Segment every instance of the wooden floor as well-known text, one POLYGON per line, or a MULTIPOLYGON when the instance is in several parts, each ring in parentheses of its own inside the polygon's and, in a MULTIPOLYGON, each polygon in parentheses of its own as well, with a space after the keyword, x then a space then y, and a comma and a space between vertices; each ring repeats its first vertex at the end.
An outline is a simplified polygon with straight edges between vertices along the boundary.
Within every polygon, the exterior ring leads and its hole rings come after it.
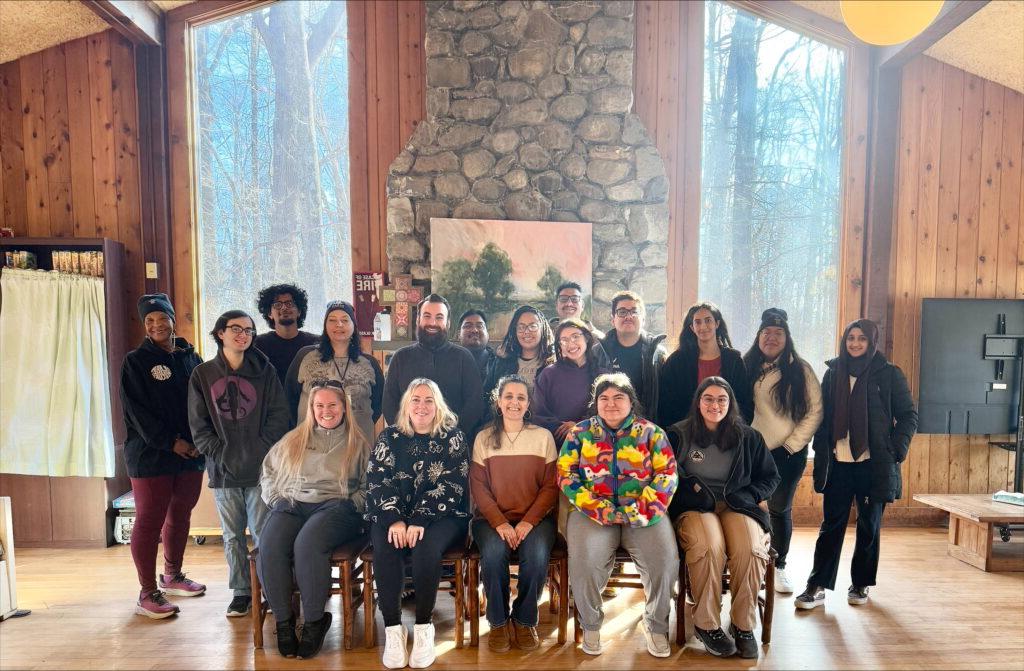
MULTIPOLYGON (((17 550, 19 605, 34 611, 29 617, 0 622, 0 669, 263 669, 380 668, 381 649, 341 651, 337 597, 329 605, 336 619, 320 657, 310 661, 284 660, 276 654, 272 617, 266 623, 267 648, 253 651, 249 619, 226 619, 223 614, 228 598, 225 563, 219 545, 189 546, 186 557, 190 575, 209 584, 209 596, 177 599, 183 614, 169 620, 151 621, 133 614, 136 581, 127 546, 98 550, 17 550)), ((794 610, 791 597, 777 599, 773 644, 763 649, 758 668, 911 669, 959 668, 1024 669, 1024 573, 987 574, 947 556, 945 529, 884 529, 879 583, 868 606, 852 607, 845 601, 852 536, 848 534, 838 592, 830 593, 824 607, 808 612, 794 610)), ((585 655, 572 645, 556 646, 554 619, 542 610, 541 634, 546 637, 540 650, 528 655, 517 651, 495 656, 484 647, 455 650, 451 638, 453 616, 450 597, 439 595, 436 622, 440 647, 436 669, 507 668, 560 669, 676 669, 682 666, 717 668, 752 668, 752 661, 712 659, 694 639, 666 660, 647 655, 638 627, 643 605, 635 590, 627 590, 606 604, 605 653, 597 658, 585 655)), ((789 568, 799 582, 809 571, 815 530, 796 530, 789 568)))

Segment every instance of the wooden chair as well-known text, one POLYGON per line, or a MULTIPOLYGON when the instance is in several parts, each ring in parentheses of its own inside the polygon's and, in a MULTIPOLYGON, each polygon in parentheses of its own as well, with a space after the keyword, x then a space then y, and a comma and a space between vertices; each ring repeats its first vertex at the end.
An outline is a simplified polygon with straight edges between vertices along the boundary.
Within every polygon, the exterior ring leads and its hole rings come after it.
MULTIPOLYGON (((625 564, 633 564, 633 560, 628 551, 620 547, 616 551, 614 560, 617 568, 613 571, 607 583, 607 587, 643 589, 640 573, 636 572, 626 572, 625 564)), ((582 627, 573 601, 574 625, 574 641, 579 644, 582 639, 582 627)))
MULTIPOLYGON (((359 584, 356 580, 363 571, 363 565, 359 561, 360 555, 369 543, 369 535, 363 535, 335 548, 331 557, 332 574, 330 594, 342 596, 343 640, 345 649, 352 649, 355 612, 363 602, 365 592, 354 593, 359 584), (338 569, 336 578, 333 569, 338 569)), ((268 610, 262 599, 262 589, 257 570, 258 548, 251 550, 249 555, 252 596, 252 606, 253 646, 258 649, 263 647, 263 627, 268 610)), ((299 613, 299 595, 297 589, 292 594, 293 613, 299 613)))
MULTIPOLYGON (((443 553, 441 562, 442 566, 452 566, 454 574, 455 602, 455 629, 454 633, 456 648, 464 648, 464 630, 467 612, 478 612, 475 590, 465 590, 469 563, 470 551, 465 540, 460 540, 443 553)), ((376 646, 375 610, 376 604, 374 590, 373 551, 371 546, 359 555, 363 563, 364 631, 364 644, 368 649, 376 646)), ((471 628, 470 646, 478 646, 478 629, 471 628)), ((449 592, 449 587, 439 583, 438 592, 449 592)), ((442 583, 447 582, 447 578, 442 577, 442 583)))
MULTIPOLYGON (((562 534, 556 533, 555 543, 552 549, 548 567, 547 582, 549 593, 549 613, 558 613, 558 645, 566 643, 569 605, 568 556, 566 542, 562 534)), ((486 597, 480 585, 480 556, 478 547, 474 543, 470 551, 468 575, 468 591, 475 593, 476 598, 471 598, 470 622, 471 634, 478 639, 479 633, 479 620, 486 607, 486 597)), ((510 561, 510 566, 518 564, 518 555, 513 551, 510 561)))
MULTIPOLYGON (((774 606, 774 571, 777 554, 773 548, 769 548, 769 558, 762 587, 763 594, 759 593, 757 599, 757 606, 762 625, 761 641, 764 646, 770 644, 774 606)), ((678 592, 676 598, 676 644, 683 647, 686 640, 685 628, 687 597, 693 603, 684 551, 680 545, 680 558, 678 592)), ((729 593, 729 573, 726 567, 722 577, 722 594, 729 593)))

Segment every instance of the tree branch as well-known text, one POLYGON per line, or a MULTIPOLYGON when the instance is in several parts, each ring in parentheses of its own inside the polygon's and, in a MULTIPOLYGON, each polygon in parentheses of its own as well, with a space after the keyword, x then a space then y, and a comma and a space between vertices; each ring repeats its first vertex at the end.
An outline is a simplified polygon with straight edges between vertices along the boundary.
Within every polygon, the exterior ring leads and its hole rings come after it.
POLYGON ((339 29, 346 4, 342 2, 331 2, 319 21, 311 28, 307 42, 307 56, 311 70, 314 69, 319 60, 339 29))

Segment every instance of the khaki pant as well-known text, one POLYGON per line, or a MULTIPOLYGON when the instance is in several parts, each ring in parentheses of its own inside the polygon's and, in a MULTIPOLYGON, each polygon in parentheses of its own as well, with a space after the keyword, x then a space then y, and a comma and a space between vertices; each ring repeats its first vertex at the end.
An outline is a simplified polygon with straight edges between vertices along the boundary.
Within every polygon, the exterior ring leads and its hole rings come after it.
POLYGON ((684 512, 676 521, 676 530, 684 549, 692 595, 695 602, 694 613, 694 625, 707 631, 721 627, 722 590, 721 584, 724 568, 729 567, 732 600, 730 621, 739 629, 751 631, 755 628, 757 597, 767 566, 768 558, 769 536, 754 519, 730 509, 723 503, 718 503, 714 513, 684 512))

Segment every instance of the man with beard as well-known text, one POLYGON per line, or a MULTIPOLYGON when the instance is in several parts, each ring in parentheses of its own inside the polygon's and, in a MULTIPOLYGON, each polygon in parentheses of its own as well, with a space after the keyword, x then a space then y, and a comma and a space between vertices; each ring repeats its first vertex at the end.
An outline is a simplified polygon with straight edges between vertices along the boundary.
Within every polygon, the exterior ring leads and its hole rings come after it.
POLYGON ((274 367, 283 386, 288 369, 297 352, 303 347, 316 344, 320 341, 316 335, 300 330, 305 320, 307 309, 307 293, 293 284, 276 284, 263 289, 258 295, 258 310, 273 330, 255 337, 255 347, 266 355, 274 367))
POLYGON ((496 355, 493 349, 488 345, 489 337, 485 313, 478 309, 469 309, 464 312, 460 318, 459 325, 459 344, 466 348, 473 356, 477 363, 482 380, 485 379, 488 367, 496 355))
POLYGON ((388 367, 384 388, 383 413, 388 425, 395 422, 402 396, 411 381, 421 377, 430 379, 437 383, 445 401, 459 418, 458 426, 466 435, 468 444, 472 444, 472 437, 484 413, 484 400, 479 370, 475 358, 466 348, 448 341, 449 303, 439 294, 430 294, 417 306, 417 342, 395 352, 388 367))

